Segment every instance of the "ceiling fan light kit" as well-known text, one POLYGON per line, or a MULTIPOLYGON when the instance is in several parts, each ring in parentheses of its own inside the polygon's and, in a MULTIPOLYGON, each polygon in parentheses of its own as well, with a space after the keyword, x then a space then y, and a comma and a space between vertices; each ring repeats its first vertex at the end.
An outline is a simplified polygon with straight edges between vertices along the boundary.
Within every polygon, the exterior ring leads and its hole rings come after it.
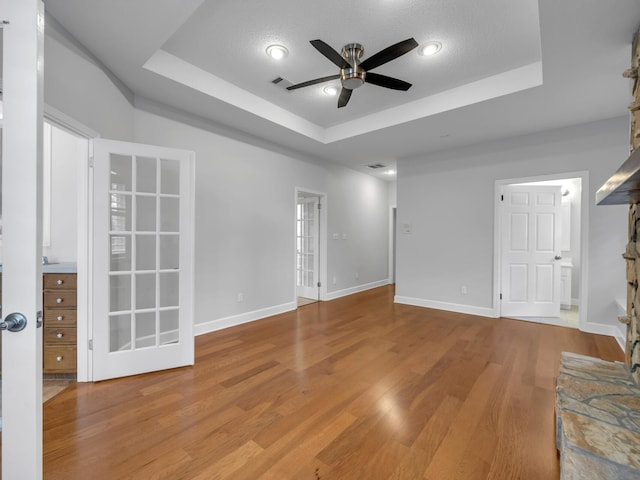
POLYGON ((352 43, 345 45, 340 54, 326 43, 319 39, 310 41, 313 47, 333 63, 341 69, 339 74, 323 77, 289 86, 287 90, 293 90, 340 78, 342 88, 338 102, 338 108, 346 106, 354 89, 361 87, 365 83, 369 83, 386 88, 403 91, 407 91, 412 85, 408 82, 384 75, 374 73, 369 71, 403 55, 416 48, 419 44, 411 37, 386 48, 366 59, 361 61, 364 49, 359 43, 352 43))

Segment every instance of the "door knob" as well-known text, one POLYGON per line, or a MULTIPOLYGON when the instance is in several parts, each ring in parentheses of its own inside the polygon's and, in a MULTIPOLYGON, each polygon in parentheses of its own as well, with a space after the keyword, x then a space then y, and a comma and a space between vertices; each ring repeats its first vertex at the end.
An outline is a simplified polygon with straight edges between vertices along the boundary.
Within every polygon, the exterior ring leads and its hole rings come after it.
POLYGON ((7 330, 13 332, 18 332, 22 330, 26 327, 27 321, 26 317, 20 313, 12 313, 7 316, 4 321, 0 323, 0 330, 7 330))
POLYGON ((557 255, 553 258, 556 260, 561 260, 562 258, 562 256, 557 255))

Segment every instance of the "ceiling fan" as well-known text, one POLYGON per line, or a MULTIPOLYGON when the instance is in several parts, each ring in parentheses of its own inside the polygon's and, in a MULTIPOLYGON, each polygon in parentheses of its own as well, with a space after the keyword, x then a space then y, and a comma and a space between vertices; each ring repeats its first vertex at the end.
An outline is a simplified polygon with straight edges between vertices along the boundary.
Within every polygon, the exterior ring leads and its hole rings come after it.
POLYGON ((412 85, 408 82, 384 75, 374 73, 369 71, 408 53, 419 45, 413 37, 386 48, 364 60, 360 61, 365 49, 359 43, 352 43, 345 45, 339 53, 320 39, 309 41, 320 53, 341 69, 339 74, 323 77, 289 86, 287 90, 293 90, 340 78, 342 86, 341 93, 338 100, 338 108, 346 106, 354 89, 358 88, 366 83, 396 90, 407 91, 412 85))

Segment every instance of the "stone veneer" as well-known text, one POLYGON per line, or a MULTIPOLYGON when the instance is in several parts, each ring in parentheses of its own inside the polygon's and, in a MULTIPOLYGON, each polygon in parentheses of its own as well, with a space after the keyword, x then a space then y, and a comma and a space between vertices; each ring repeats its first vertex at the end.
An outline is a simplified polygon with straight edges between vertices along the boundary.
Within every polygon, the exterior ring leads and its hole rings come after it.
POLYGON ((563 352, 556 390, 556 440, 561 459, 561 479, 566 480, 604 479, 609 480, 640 480, 640 287, 640 155, 640 31, 633 40, 631 68, 623 75, 633 80, 633 102, 629 108, 631 113, 631 155, 611 178, 595 193, 598 205, 617 204, 630 204, 628 222, 628 242, 622 257, 626 260, 627 301, 625 315, 618 319, 626 325, 625 364, 563 352))
POLYGON ((561 456, 561 479, 566 480, 585 480, 589 479, 608 480, 640 480, 640 388, 631 377, 625 364, 611 362, 563 351, 557 385, 556 408, 556 424, 557 446, 561 456))

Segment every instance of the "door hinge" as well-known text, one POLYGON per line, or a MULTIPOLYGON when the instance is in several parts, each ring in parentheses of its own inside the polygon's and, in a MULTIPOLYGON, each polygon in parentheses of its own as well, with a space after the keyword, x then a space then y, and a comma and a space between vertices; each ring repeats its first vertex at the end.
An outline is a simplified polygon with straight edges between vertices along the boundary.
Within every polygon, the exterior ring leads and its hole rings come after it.
POLYGON ((500 293, 499 296, 500 300, 502 300, 502 293, 500 293))
POLYGON ((501 195, 501 201, 504 201, 504 195, 501 195))
POLYGON ((94 167, 94 157, 89 157, 88 164, 89 164, 89 168, 93 169, 94 167))
POLYGON ((317 282, 317 287, 320 288, 321 286, 321 282, 317 282))
POLYGON ((88 344, 88 349, 92 351, 93 349, 93 339, 89 339, 88 344))
POLYGON ((319 203, 318 202, 317 207, 319 211, 321 209, 321 205, 323 204, 319 203))

